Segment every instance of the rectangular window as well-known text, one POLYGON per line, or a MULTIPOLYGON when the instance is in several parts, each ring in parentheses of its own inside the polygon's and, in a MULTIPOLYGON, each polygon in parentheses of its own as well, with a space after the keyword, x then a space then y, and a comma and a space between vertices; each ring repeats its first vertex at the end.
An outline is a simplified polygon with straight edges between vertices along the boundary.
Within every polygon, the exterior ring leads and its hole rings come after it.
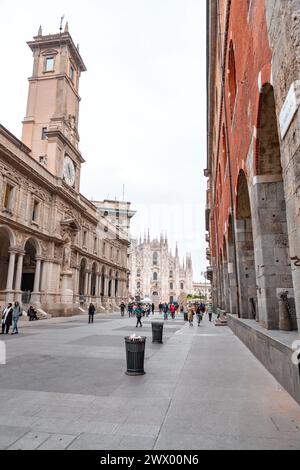
POLYGON ((13 192, 14 188, 12 185, 8 184, 6 186, 4 198, 4 208, 11 211, 12 210, 13 198, 13 192))
POLYGON ((43 127, 42 130, 42 140, 47 140, 47 127, 43 127))
POLYGON ((54 70, 54 58, 52 57, 48 57, 47 59, 46 57, 45 64, 45 71, 48 72, 53 72, 54 70))
POLYGON ((84 231, 83 234, 83 247, 87 247, 87 231, 84 231))
POLYGON ((39 214, 40 204, 39 202, 35 200, 33 204, 32 219, 32 221, 38 223, 39 218, 39 214))
POLYGON ((94 237, 94 253, 97 253, 97 237, 94 237))
POLYGON ((106 244, 104 241, 102 249, 102 255, 105 256, 106 252, 106 244))
POLYGON ((42 165, 47 166, 47 156, 40 156, 39 159, 39 163, 42 165))
POLYGON ((112 261, 113 258, 113 247, 111 247, 110 250, 110 257, 112 261))

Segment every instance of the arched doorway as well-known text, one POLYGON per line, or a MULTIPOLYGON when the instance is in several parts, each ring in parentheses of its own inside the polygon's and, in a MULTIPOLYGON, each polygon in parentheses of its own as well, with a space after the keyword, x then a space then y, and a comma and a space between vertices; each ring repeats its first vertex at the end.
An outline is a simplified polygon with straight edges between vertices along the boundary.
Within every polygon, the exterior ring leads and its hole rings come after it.
MULTIPOLYGON (((282 172, 280 142, 278 132, 274 92, 273 87, 268 83, 261 89, 257 134, 255 169, 256 175, 253 182, 251 198, 253 218, 253 232, 255 244, 255 251, 259 320, 267 329, 279 329, 279 292, 289 291, 294 301, 292 275, 289 247, 285 197, 282 172)), ((294 328, 297 329, 296 314, 294 314, 294 328)))
POLYGON ((238 267, 239 286, 240 308, 241 318, 255 318, 254 308, 256 304, 256 278, 254 254, 254 247, 250 201, 247 179, 245 173, 241 170, 239 174, 237 187, 236 232, 237 261, 238 267))
POLYGON ((223 255, 221 250, 220 250, 218 263, 218 298, 219 300, 218 305, 220 309, 225 310, 225 303, 224 284, 224 278, 223 259, 223 255))
POLYGON ((0 300, 5 302, 5 294, 4 292, 7 288, 7 280, 8 276, 9 264, 10 257, 9 250, 11 246, 11 239, 10 235, 8 231, 5 227, 0 227, 0 300))
POLYGON ((223 243, 223 270, 224 290, 224 294, 225 310, 227 313, 231 312, 230 307, 230 294, 229 283, 228 264, 228 260, 227 249, 226 240, 224 236, 223 243))
POLYGON ((85 289, 85 279, 86 275, 87 263, 86 259, 82 259, 80 266, 79 281, 79 295, 84 295, 86 294, 85 289))
POLYGON ((7 282, 7 278, 9 262, 9 255, 10 241, 8 233, 5 228, 0 227, 0 232, 0 291, 4 291, 6 288, 7 282))
POLYGON ((90 293, 92 297, 94 297, 96 296, 96 292, 97 276, 97 265, 95 262, 92 267, 91 282, 91 291, 90 293))
POLYGON ((236 276, 235 263, 234 238, 234 229, 232 216, 230 214, 229 218, 228 229, 228 244, 227 242, 228 250, 228 271, 229 293, 230 311, 233 315, 238 313, 237 292, 236 276))
POLYGON ((40 293, 39 279, 36 278, 36 273, 39 277, 41 274, 36 272, 37 265, 37 261, 38 247, 36 241, 32 239, 30 239, 26 242, 24 250, 25 252, 23 263, 23 267, 21 287, 22 292, 29 292, 31 293, 35 291, 40 293))

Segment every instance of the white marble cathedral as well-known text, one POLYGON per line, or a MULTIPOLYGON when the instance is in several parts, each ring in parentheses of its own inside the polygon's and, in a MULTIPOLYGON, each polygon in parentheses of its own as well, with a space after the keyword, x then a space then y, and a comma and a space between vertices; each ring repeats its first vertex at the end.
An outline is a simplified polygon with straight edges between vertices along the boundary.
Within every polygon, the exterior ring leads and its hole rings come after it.
POLYGON ((191 255, 187 254, 186 261, 180 262, 178 248, 176 245, 175 257, 169 248, 168 238, 161 235, 160 240, 155 239, 151 241, 149 232, 148 237, 144 236, 144 242, 135 240, 131 240, 131 247, 129 259, 129 265, 131 273, 130 277, 129 290, 130 296, 136 300, 148 297, 157 305, 161 302, 183 302, 187 295, 193 294, 193 271, 191 255))

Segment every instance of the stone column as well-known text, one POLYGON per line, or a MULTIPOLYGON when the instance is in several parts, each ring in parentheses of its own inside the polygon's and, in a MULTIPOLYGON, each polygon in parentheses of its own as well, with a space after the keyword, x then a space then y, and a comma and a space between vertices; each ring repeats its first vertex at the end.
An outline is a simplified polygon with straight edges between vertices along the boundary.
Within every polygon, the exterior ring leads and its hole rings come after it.
POLYGON ((98 298, 99 296, 99 275, 100 274, 96 273, 96 277, 95 290, 95 297, 98 298))
POLYGON ((41 266, 41 260, 40 258, 36 258, 36 269, 34 283, 34 293, 39 293, 40 291, 40 284, 41 266))
POLYGON ((13 289, 13 281, 14 277, 15 265, 16 253, 11 251, 10 254, 9 264, 6 289, 8 291, 12 291, 13 289))
POLYGON ((89 278, 89 274, 87 270, 85 273, 84 293, 83 293, 85 296, 88 295, 88 290, 89 278))
POLYGON ((18 257, 17 268, 16 278, 15 283, 15 290, 17 291, 21 291, 22 272, 23 270, 23 262, 25 253, 20 253, 18 257))
POLYGON ((88 274, 88 295, 90 298, 91 294, 91 286, 92 274, 90 271, 88 274))

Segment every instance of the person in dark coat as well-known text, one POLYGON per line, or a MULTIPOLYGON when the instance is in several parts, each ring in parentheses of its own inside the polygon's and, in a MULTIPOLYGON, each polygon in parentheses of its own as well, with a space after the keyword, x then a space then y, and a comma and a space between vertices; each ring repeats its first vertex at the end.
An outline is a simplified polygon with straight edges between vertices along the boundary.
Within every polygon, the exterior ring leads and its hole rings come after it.
POLYGON ((155 312, 155 305, 156 304, 152 303, 152 313, 154 316, 155 312))
POLYGON ((94 322, 95 306, 91 303, 89 307, 88 313, 89 315, 89 324, 94 322))
POLYGON ((136 327, 137 329, 139 325, 141 327, 143 326, 141 320, 143 314, 142 311, 141 307, 139 306, 136 310, 136 314, 137 322, 136 327))
POLYGON ((4 310, 3 309, 2 320, 2 330, 1 334, 9 334, 10 327, 12 326, 12 316, 13 310, 12 305, 10 302, 4 310))
POLYGON ((125 313, 125 309, 126 307, 124 302, 122 302, 120 306, 121 312, 121 316, 123 317, 125 313))
POLYGON ((29 321, 36 321, 38 320, 37 313, 36 309, 33 308, 33 306, 30 306, 29 310, 28 308, 28 312, 27 314, 29 318, 29 321))

